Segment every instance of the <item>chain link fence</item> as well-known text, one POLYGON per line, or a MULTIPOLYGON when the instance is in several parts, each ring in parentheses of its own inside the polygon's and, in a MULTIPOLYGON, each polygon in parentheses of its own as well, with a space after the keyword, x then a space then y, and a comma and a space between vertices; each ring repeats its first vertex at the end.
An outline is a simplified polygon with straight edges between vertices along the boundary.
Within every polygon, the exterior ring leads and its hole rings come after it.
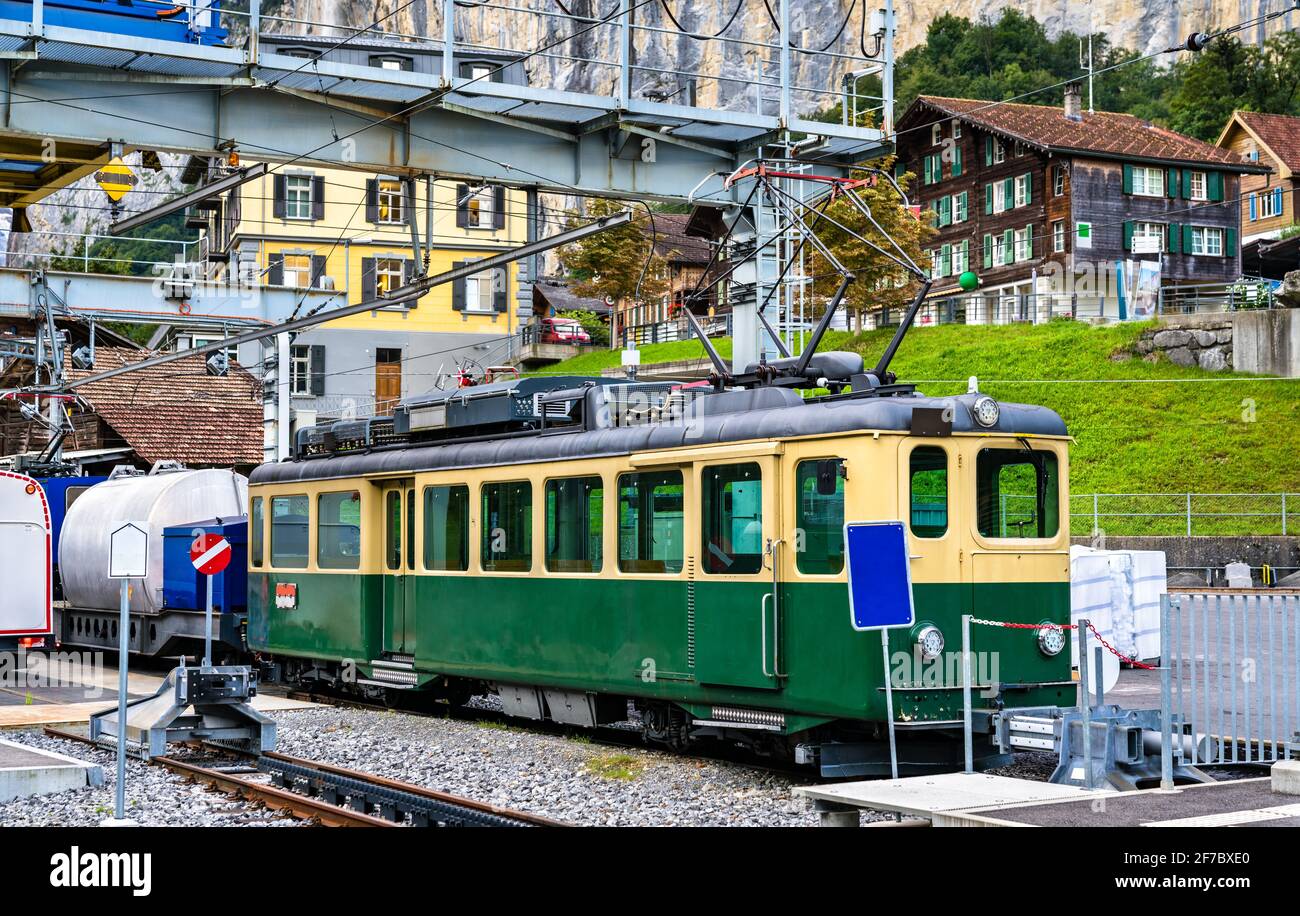
MULTIPOLYGON (((1300 493, 1189 493, 1079 494, 1071 494, 1071 535, 1088 536, 1099 531, 1111 536, 1255 536, 1300 534, 1300 493)), ((1009 497, 1008 514, 1014 515, 1018 509, 1015 497, 1009 497)))

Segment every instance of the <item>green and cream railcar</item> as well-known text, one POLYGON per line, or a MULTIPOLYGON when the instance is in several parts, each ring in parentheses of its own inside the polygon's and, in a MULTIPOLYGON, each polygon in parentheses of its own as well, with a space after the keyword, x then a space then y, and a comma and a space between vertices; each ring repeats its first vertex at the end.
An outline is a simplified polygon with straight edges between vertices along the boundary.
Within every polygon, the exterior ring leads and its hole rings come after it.
MULTIPOLYGON (((613 388, 593 381, 573 395, 583 419, 569 426, 424 444, 409 442, 266 464, 253 473, 250 491, 249 645, 278 661, 289 678, 351 683, 371 692, 409 689, 459 701, 475 693, 496 692, 509 713, 582 725, 626 719, 632 702, 650 739, 679 745, 702 735, 735 739, 817 763, 830 776, 887 772, 887 755, 880 752, 885 705, 880 636, 851 629, 844 567, 843 522, 900 518, 908 524, 917 624, 889 635, 903 765, 945 765, 960 759, 961 684, 956 676, 961 614, 1048 625, 1069 621, 1068 437, 1060 417, 1046 408, 992 402, 977 395, 805 398, 780 388, 710 393, 673 415, 634 423, 605 409, 613 388)), ((1074 697, 1068 649, 1059 630, 979 628, 975 641, 980 707, 1070 705, 1074 697)))

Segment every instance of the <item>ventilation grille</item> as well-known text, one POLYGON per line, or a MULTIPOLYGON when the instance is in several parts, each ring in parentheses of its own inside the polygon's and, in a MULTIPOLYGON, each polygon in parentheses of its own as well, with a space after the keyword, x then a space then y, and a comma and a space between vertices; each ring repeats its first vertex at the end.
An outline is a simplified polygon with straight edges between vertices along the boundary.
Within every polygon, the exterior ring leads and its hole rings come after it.
POLYGON ((695 571, 694 556, 687 557, 687 662, 689 668, 694 669, 696 662, 696 584, 694 580, 695 571))
POLYGON ((785 715, 782 713, 726 706, 713 706, 711 709, 712 719, 718 721, 777 728, 785 728, 785 715))

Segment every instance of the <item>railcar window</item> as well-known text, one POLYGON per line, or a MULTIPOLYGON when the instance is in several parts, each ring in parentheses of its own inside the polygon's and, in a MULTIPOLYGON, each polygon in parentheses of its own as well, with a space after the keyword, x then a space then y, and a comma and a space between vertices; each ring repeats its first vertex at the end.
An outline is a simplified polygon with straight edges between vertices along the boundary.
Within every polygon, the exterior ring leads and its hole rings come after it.
POLYGON ((619 568, 621 572, 678 574, 683 568, 683 474, 679 471, 624 474, 618 478, 619 568))
POLYGON ((252 499, 251 505, 249 539, 250 547, 251 565, 255 567, 262 567, 264 549, 263 514, 263 498, 259 496, 252 499))
POLYGON ((385 502, 385 559, 386 567, 391 570, 399 570, 401 565, 402 539, 402 526, 401 491, 391 490, 386 493, 385 502))
POLYGON ((600 572, 603 562, 603 483, 600 477, 582 477, 547 481, 545 491, 546 535, 546 569, 553 572, 600 572))
POLYGON ((835 575, 842 571, 844 562, 844 519, 845 479, 841 475, 842 459, 821 459, 800 462, 796 467, 797 511, 797 525, 800 535, 796 544, 796 567, 800 573, 815 575, 835 575))
POLYGON ((946 451, 941 447, 925 446, 913 449, 910 458, 910 527, 915 536, 923 538, 938 538, 943 536, 948 528, 948 460, 946 451))
POLYGON ((317 509, 317 526, 318 566, 327 569, 359 569, 361 546, 361 507, 360 492, 355 491, 324 493, 318 496, 317 509))
POLYGON ((309 501, 306 495, 271 497, 271 563, 273 567, 292 568, 305 568, 308 564, 308 523, 309 501))
POLYGON ((429 486, 424 488, 424 567, 429 570, 466 571, 469 567, 469 488, 461 485, 429 486))
POLYGON ((979 451, 976 467, 978 531, 985 537, 1012 538, 1048 538, 1056 536, 1059 526, 1059 473, 1056 455, 1048 451, 990 448, 979 451))
POLYGON ((531 569, 532 522, 531 482, 484 483, 481 491, 482 499, 481 513, 482 535, 480 550, 482 567, 485 571, 526 572, 531 569))
POLYGON ((761 470, 757 462, 705 468, 702 479, 702 551, 704 572, 714 574, 749 574, 759 572, 762 567, 762 489, 761 470))

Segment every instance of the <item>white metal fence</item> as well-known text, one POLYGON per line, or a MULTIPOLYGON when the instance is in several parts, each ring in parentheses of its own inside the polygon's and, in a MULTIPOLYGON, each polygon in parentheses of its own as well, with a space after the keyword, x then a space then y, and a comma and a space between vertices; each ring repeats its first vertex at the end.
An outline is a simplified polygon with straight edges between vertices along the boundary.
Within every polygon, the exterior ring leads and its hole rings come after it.
MULTIPOLYGON (((1115 536, 1255 536, 1300 534, 1300 519, 1295 518, 1300 506, 1300 493, 1075 493, 1070 496, 1071 535, 1088 536, 1098 532, 1115 536)), ((1022 499, 1032 503, 1032 497, 1011 496, 1006 511, 1014 515, 1022 499)))

